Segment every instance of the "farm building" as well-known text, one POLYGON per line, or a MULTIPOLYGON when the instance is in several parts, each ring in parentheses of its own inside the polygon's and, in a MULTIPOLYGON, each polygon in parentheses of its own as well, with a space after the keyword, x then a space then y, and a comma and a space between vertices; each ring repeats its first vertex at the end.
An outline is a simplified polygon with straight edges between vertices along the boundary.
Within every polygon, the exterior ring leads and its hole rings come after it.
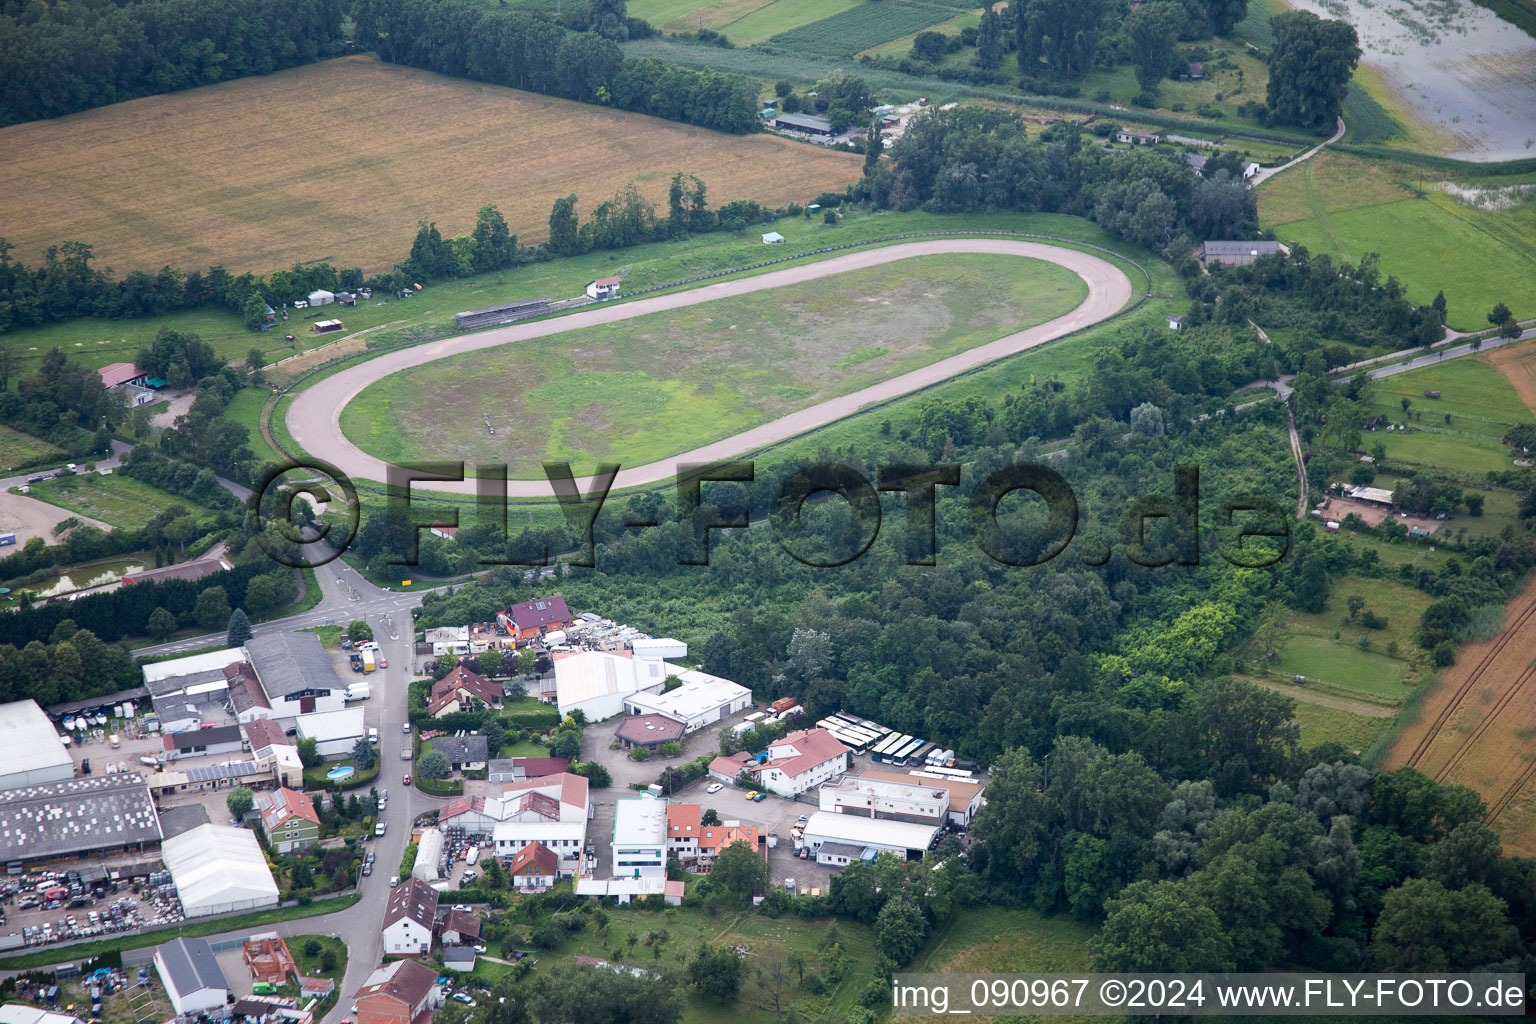
POLYGON ((0 705, 0 790, 9 790, 25 786, 69 780, 74 777, 74 764, 52 723, 35 700, 28 699, 0 705))
POLYGON ((1172 314, 1167 317, 1168 328, 1171 330, 1181 330, 1185 322, 1185 318, 1181 315, 1177 314, 1172 314))
POLYGON ((429 528, 429 533, 433 536, 446 541, 453 541, 458 531, 458 526, 451 525, 438 521, 434 521, 429 528))
POLYGON ((813 115, 787 113, 778 115, 773 122, 774 127, 780 130, 791 131, 814 136, 829 136, 833 134, 832 125, 829 119, 813 115))
POLYGON ((229 986, 210 945, 205 939, 193 937, 179 937, 156 947, 153 962, 172 1007, 178 1014, 189 1015, 226 1006, 229 994, 229 986))
POLYGON ((1161 142, 1161 136, 1157 134, 1139 132, 1122 128, 1115 133, 1115 139, 1119 142, 1132 145, 1152 145, 1161 142))
POLYGON ((1260 256, 1269 255, 1281 252, 1280 243, 1272 241, 1207 241, 1202 244, 1200 259, 1205 264, 1217 263, 1223 266, 1247 266, 1255 262, 1260 256))
POLYGON ((624 699, 624 711, 631 715, 661 715, 683 723, 687 732, 692 732, 745 709, 752 704, 752 691, 726 679, 695 670, 686 670, 667 664, 665 674, 675 675, 682 681, 682 685, 670 691, 659 693, 638 692, 624 699))
POLYGON ((597 300, 606 300, 618 297, 622 277, 613 276, 595 280, 586 285, 585 294, 590 298, 597 300))
POLYGON ((162 850, 162 857, 177 889, 187 918, 257 909, 278 905, 278 889, 253 831, 208 823, 165 841, 162 850))
POLYGON ((764 233, 761 237, 763 244, 781 244, 786 241, 785 237, 781 234, 777 232, 764 233))
POLYGON ((344 329, 343 322, 335 319, 324 320, 316 321, 312 328, 313 333, 320 334, 338 332, 344 329))
POLYGON ((1349 489, 1350 497, 1356 500, 1380 506, 1389 507, 1393 504, 1395 493, 1391 490, 1376 487, 1364 486, 1356 486, 1349 489))

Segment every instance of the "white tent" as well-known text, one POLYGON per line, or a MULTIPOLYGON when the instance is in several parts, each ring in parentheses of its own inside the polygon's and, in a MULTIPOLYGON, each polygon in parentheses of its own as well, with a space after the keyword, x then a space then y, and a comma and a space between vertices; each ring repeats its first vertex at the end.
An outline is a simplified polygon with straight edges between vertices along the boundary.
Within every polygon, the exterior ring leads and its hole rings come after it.
POLYGON ((176 886, 187 918, 275 906, 279 901, 279 893, 254 833, 248 830, 209 823, 164 841, 162 848, 162 858, 176 886))
POLYGON ((331 291, 320 289, 309 293, 307 300, 310 307, 316 307, 335 302, 335 296, 331 291))

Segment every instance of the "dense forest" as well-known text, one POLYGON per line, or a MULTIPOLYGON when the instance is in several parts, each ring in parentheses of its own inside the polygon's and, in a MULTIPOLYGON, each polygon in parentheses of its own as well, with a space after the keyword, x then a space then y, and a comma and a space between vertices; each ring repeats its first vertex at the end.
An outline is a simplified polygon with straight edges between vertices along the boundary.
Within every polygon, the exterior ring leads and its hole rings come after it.
POLYGON ((75 0, 69 3, 4 0, 0 5, 0 125, 58 116, 138 97, 186 89, 312 62, 343 51, 341 0, 75 0))

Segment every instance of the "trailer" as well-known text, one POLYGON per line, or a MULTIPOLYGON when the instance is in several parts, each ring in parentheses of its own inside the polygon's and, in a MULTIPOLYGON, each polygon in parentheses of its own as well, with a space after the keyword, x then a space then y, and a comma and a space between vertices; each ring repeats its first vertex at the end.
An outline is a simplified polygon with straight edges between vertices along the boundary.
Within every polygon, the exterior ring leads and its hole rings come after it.
POLYGON ((377 667, 377 661, 374 650, 369 649, 362 652, 362 660, 363 672, 366 674, 374 672, 377 667))

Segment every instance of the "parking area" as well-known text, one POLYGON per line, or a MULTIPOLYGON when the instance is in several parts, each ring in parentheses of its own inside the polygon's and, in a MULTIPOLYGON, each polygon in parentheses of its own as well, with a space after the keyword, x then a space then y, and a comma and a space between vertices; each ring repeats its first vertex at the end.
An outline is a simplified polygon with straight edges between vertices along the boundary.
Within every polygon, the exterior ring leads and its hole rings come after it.
MULTIPOLYGON (((8 876, 0 885, 0 930, 19 936, 27 947, 71 939, 95 937, 180 921, 180 904, 172 897, 164 897, 146 885, 104 881, 78 883, 67 871, 8 876)), ((88 866, 110 870, 125 862, 109 861, 88 866)))

